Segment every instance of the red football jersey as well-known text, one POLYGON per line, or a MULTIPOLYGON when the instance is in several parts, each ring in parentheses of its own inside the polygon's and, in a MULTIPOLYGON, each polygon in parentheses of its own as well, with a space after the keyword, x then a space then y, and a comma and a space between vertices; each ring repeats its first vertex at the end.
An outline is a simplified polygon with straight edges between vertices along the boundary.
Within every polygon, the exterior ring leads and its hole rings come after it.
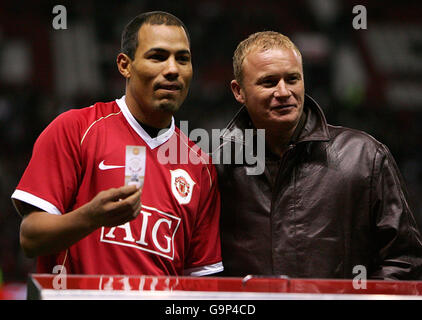
POLYGON ((105 227, 100 228, 59 254, 38 257, 37 272, 50 274, 55 266, 65 266, 67 273, 80 274, 91 274, 204 275, 222 271, 219 229, 220 199, 215 169, 207 156, 174 125, 174 118, 168 131, 152 139, 132 116, 123 97, 115 101, 96 104, 87 108, 71 110, 60 115, 44 130, 35 143, 32 157, 12 197, 30 204, 52 214, 65 214, 87 203, 100 191, 122 186, 125 182, 125 155, 127 146, 144 146, 146 155, 144 183, 141 196, 142 208, 137 218, 123 225, 111 228, 105 227), (162 159, 170 154, 167 163, 162 159), (174 151, 178 153, 175 162, 174 151), (187 150, 190 156, 184 155, 187 150))

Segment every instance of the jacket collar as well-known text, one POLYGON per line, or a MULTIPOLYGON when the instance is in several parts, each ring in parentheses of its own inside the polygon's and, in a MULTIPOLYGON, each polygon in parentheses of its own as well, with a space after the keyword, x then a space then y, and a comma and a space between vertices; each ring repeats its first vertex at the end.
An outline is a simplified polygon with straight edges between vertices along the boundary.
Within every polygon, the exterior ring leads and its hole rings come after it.
MULTIPOLYGON (((306 119, 301 131, 293 135, 297 138, 291 143, 296 144, 301 142, 318 141, 329 141, 330 139, 326 118, 322 110, 315 100, 308 95, 305 94, 304 109, 304 114, 306 115, 306 119)), ((244 144, 245 129, 254 129, 253 125, 245 106, 243 106, 229 123, 220 136, 221 140, 231 141, 244 144)))

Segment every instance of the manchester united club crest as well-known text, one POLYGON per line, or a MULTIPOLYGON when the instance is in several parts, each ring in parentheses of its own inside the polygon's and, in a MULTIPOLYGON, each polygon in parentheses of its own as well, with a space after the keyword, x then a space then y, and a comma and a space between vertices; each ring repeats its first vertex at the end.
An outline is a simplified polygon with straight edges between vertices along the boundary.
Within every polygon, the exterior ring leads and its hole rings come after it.
POLYGON ((184 177, 180 176, 175 179, 175 185, 176 189, 181 197, 184 197, 188 196, 190 188, 190 186, 189 184, 184 177))
POLYGON ((170 170, 171 176, 171 187, 173 194, 180 204, 188 204, 190 201, 192 196, 193 190, 195 183, 190 176, 185 170, 181 169, 174 170, 170 170))

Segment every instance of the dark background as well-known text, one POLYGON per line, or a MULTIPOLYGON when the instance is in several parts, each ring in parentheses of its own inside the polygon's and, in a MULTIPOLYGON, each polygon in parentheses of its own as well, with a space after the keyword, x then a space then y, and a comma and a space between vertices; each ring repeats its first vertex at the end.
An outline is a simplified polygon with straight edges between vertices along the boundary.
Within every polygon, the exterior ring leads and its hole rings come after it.
POLYGON ((13 208, 10 198, 30 158, 34 141, 50 121, 64 110, 88 106, 98 101, 109 101, 121 97, 124 92, 124 80, 118 72, 115 61, 120 45, 120 34, 125 24, 133 17, 145 11, 161 10, 173 13, 185 22, 191 34, 194 74, 189 97, 176 116, 176 120, 189 120, 189 130, 197 128, 223 128, 239 107, 230 92, 229 85, 232 75, 232 55, 237 44, 251 33, 266 30, 280 31, 290 37, 302 52, 304 61, 306 92, 316 99, 325 111, 329 123, 364 130, 388 146, 396 160, 407 184, 412 207, 418 223, 422 227, 422 145, 421 141, 422 97, 422 2, 390 1, 306 0, 280 1, 250 0, 233 1, 199 0, 86 1, 3 1, 0 5, 0 265, 4 282, 24 282, 28 272, 34 271, 35 260, 25 258, 19 246, 19 232, 20 218, 13 208), (59 3, 67 8, 67 30, 56 30, 52 27, 53 7, 59 3), (352 22, 356 15, 352 10, 355 5, 364 5, 367 11, 367 29, 354 30, 352 22))

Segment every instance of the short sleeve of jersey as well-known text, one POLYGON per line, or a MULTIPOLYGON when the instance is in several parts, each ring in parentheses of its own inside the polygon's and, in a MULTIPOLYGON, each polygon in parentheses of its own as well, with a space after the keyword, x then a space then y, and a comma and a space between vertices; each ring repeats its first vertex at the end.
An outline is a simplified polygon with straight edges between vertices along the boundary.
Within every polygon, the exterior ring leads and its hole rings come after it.
POLYGON ((223 271, 223 266, 221 260, 221 250, 219 226, 220 210, 220 194, 218 188, 216 172, 213 165, 208 165, 203 168, 201 183, 203 184, 201 189, 199 210, 194 230, 192 236, 188 257, 188 261, 185 261, 185 275, 200 276, 211 274, 223 271))
POLYGON ((11 198, 26 202, 47 212, 55 214, 62 214, 66 212, 74 199, 81 173, 80 147, 81 135, 81 123, 75 115, 75 110, 71 110, 60 115, 42 132, 35 143, 31 159, 15 191, 11 198))

